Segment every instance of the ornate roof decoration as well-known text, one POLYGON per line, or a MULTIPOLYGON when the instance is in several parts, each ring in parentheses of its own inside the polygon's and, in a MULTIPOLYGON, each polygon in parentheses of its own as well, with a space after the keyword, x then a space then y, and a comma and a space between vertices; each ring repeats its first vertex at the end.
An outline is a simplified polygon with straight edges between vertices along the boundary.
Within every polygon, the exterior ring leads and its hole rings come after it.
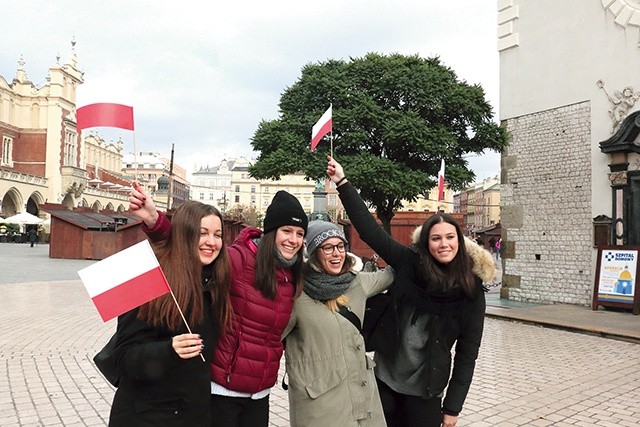
POLYGON ((630 153, 628 152, 640 153, 640 145, 637 140, 637 138, 640 133, 640 111, 635 111, 627 116, 613 135, 608 139, 599 143, 600 148, 602 153, 630 153))

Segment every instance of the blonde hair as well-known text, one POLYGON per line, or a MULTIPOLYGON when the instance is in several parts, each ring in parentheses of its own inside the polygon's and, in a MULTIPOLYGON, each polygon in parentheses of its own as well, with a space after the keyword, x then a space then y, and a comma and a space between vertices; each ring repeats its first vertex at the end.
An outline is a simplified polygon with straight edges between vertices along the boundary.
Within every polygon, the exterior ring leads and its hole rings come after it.
POLYGON ((336 298, 326 301, 325 304, 329 309, 331 311, 335 313, 339 311, 339 306, 347 306, 349 302, 349 298, 345 295, 344 294, 336 298))

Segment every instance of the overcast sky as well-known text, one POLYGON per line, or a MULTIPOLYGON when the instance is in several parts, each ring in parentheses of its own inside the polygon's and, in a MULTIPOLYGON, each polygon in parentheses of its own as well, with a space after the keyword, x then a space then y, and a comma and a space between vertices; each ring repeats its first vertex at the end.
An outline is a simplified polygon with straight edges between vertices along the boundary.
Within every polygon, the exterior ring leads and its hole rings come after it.
MULTIPOLYGON (((85 82, 78 90, 78 106, 96 102, 115 102, 134 106, 136 151, 157 151, 168 157, 175 142, 175 162, 189 171, 195 167, 218 164, 221 159, 240 156, 256 157, 249 143, 260 121, 278 118, 278 102, 283 91, 300 77, 300 70, 307 63, 363 56, 367 53, 419 55, 423 57, 439 56, 462 80, 483 86, 498 119, 498 53, 496 47, 496 2, 480 0, 437 1, 433 0, 325 0, 321 2, 290 0, 213 2, 209 1, 140 1, 4 0, 2 4, 2 42, 0 46, 0 75, 11 84, 22 54, 28 78, 39 87, 45 83, 47 72, 60 54, 62 64, 70 58, 72 37, 77 41, 75 49, 85 82)), ((469 161, 479 180, 499 173, 499 154, 491 153, 469 161)), ((133 152, 133 132, 101 128, 100 132, 106 139, 123 137, 126 152, 133 152)))

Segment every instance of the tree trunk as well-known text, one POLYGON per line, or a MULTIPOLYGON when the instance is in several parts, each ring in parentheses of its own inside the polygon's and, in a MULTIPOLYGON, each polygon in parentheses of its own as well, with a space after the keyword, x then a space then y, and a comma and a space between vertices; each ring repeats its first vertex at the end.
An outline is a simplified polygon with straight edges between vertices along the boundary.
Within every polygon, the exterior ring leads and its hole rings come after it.
POLYGON ((380 208, 376 209, 376 213, 378 218, 382 223, 383 229, 391 236, 391 220, 395 214, 392 208, 384 207, 386 208, 380 208))

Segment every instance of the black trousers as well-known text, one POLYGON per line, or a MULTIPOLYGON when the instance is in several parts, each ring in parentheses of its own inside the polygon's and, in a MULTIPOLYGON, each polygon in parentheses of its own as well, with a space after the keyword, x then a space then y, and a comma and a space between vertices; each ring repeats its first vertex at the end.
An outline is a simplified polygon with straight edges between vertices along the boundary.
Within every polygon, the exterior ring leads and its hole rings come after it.
POLYGON ((442 422, 441 403, 441 398, 437 397, 429 399, 425 399, 421 397, 402 394, 395 391, 383 382, 378 379, 376 379, 387 425, 389 427, 440 427, 442 422))
POLYGON ((269 411, 269 395, 261 399, 255 400, 249 398, 224 396, 213 394, 211 396, 211 412, 213 423, 212 425, 218 427, 268 427, 269 411))

